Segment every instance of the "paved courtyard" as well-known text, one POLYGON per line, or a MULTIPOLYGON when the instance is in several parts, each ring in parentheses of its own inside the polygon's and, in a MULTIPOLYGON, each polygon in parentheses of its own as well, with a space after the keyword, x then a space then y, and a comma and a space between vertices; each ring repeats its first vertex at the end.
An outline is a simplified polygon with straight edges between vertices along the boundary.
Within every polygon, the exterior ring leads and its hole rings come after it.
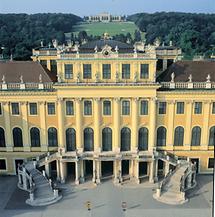
POLYGON ((188 203, 177 206, 172 206, 163 204, 153 199, 152 194, 154 193, 156 185, 152 186, 148 185, 141 185, 136 188, 133 186, 129 186, 117 187, 113 185, 111 181, 107 181, 95 188, 91 185, 82 185, 75 187, 70 184, 65 184, 60 186, 64 198, 56 204, 45 207, 31 207, 25 204, 25 201, 28 197, 28 193, 20 190, 16 187, 17 183, 17 177, 0 176, 0 217, 76 217, 121 217, 125 216, 130 217, 196 217, 212 217, 213 178, 213 175, 199 175, 197 178, 198 184, 194 191, 189 192, 190 199, 188 203), (85 203, 89 200, 92 204, 92 211, 88 213, 85 203), (122 201, 127 201, 127 210, 123 213, 121 206, 122 201))

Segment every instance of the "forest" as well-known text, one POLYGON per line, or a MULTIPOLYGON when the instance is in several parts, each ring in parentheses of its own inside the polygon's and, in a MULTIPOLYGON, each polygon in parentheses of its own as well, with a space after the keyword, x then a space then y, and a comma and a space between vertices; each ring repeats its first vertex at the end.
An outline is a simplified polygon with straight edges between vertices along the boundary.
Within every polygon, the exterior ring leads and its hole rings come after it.
MULTIPOLYGON (((185 59, 190 59, 195 55, 201 55, 208 57, 214 52, 215 54, 215 14, 198 14, 174 12, 160 12, 151 14, 147 13, 140 13, 128 16, 127 21, 133 21, 137 25, 142 32, 145 32, 145 37, 146 43, 153 43, 156 38, 160 38, 161 43, 168 45, 171 40, 174 45, 182 48, 185 59)), ((40 46, 41 39, 47 46, 53 39, 57 39, 61 43, 65 43, 65 33, 72 32, 74 27, 78 22, 83 21, 81 17, 71 14, 56 14, 49 13, 45 14, 34 14, 30 15, 26 14, 0 14, 0 55, 2 52, 7 59, 12 53, 14 60, 29 60, 32 53, 32 48, 40 46)), ((133 42, 141 40, 141 34, 137 30, 133 39, 129 33, 125 35, 121 34, 113 37, 114 39, 126 42, 128 39, 133 42)), ((82 31, 76 36, 71 35, 71 40, 80 42, 84 39, 91 40, 99 39, 100 36, 87 35, 87 31, 82 31)))

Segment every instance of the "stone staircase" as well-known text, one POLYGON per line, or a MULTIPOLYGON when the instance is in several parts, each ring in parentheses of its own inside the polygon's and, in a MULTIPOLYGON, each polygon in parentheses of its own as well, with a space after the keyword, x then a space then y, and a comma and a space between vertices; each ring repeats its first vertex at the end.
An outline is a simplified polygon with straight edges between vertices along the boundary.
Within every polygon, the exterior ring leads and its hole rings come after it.
MULTIPOLYGON (((177 205, 182 204, 188 201, 188 197, 187 199, 185 193, 188 189, 194 188, 196 185, 195 177, 196 175, 196 170, 195 165, 190 162, 188 158, 187 160, 178 160, 176 165, 176 169, 174 171, 170 171, 161 182, 160 182, 156 192, 153 196, 156 200, 160 201, 160 202, 172 205, 177 205)), ((176 163, 175 159, 169 157, 169 161, 175 164, 176 163)))
POLYGON ((28 160, 28 161, 24 163, 25 164, 19 166, 18 171, 18 175, 19 181, 18 186, 20 189, 28 191, 30 194, 30 198, 26 200, 26 203, 32 206, 43 206, 52 204, 56 202, 62 198, 62 195, 59 195, 57 189, 53 189, 51 180, 48 180, 43 170, 43 174, 37 169, 37 165, 41 163, 42 162, 38 161, 28 160))

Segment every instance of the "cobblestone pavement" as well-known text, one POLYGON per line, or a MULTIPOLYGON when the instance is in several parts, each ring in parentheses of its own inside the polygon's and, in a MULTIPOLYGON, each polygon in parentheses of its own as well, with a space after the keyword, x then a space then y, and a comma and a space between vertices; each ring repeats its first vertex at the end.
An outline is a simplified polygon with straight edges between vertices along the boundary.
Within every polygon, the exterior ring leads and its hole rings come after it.
POLYGON ((46 207, 31 207, 25 204, 25 200, 29 197, 27 193, 17 188, 17 177, 6 177, 0 176, 0 217, 60 217, 58 216, 67 217, 76 217, 74 216, 83 217, 133 217, 180 217, 211 217, 212 215, 213 175, 200 175, 196 178, 198 183, 195 190, 188 192, 189 198, 188 203, 178 206, 174 206, 163 204, 153 199, 152 195, 155 189, 153 186, 141 187, 136 188, 119 187, 113 185, 111 181, 107 181, 96 187, 91 187, 87 189, 87 185, 91 186, 91 184, 85 184, 85 187, 76 187, 68 183, 60 186, 63 195, 63 199, 57 203, 46 207), (92 210, 88 213, 85 203, 89 200, 92 204, 92 210), (127 202, 127 210, 123 213, 121 206, 122 201, 127 202))

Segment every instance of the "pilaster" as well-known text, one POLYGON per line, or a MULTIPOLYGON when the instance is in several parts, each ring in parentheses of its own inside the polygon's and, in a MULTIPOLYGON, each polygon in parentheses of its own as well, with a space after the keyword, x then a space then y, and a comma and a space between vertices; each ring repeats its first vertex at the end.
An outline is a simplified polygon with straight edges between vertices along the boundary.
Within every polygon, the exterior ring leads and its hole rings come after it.
POLYGON ((150 113, 149 111, 150 116, 149 133, 149 151, 153 151, 153 148, 156 146, 155 142, 155 138, 156 132, 155 134, 156 124, 156 101, 157 99, 155 98, 151 98, 149 102, 150 106, 150 113))
POLYGON ((168 129, 167 133, 168 131, 167 140, 167 150, 173 150, 174 138, 174 123, 175 107, 175 101, 168 101, 168 107, 167 105, 168 111, 168 129))
POLYGON ((101 120, 100 116, 101 112, 100 107, 100 98, 95 98, 94 101, 94 132, 95 132, 94 136, 94 140, 95 150, 96 152, 100 152, 101 150, 100 133, 101 135, 100 130, 100 118, 101 120))
POLYGON ((113 105, 114 109, 113 108, 114 114, 113 113, 114 118, 114 142, 113 147, 114 151, 119 152, 120 150, 120 116, 121 118, 120 111, 120 98, 114 98, 114 107, 113 105))
POLYGON ((139 98, 135 98, 133 99, 132 100, 132 126, 131 133, 132 131, 131 143, 132 145, 131 150, 133 151, 137 151, 138 149, 138 114, 139 114, 138 110, 139 98))
POLYGON ((82 100, 81 98, 77 98, 75 99, 76 111, 76 136, 77 148, 79 152, 82 152, 83 151, 82 138, 82 111, 82 100))
POLYGON ((64 103, 63 98, 58 98, 57 102, 57 106, 58 120, 58 127, 59 143, 59 147, 61 148, 65 148, 64 141, 65 141, 64 138, 65 133, 64 126, 64 103))

